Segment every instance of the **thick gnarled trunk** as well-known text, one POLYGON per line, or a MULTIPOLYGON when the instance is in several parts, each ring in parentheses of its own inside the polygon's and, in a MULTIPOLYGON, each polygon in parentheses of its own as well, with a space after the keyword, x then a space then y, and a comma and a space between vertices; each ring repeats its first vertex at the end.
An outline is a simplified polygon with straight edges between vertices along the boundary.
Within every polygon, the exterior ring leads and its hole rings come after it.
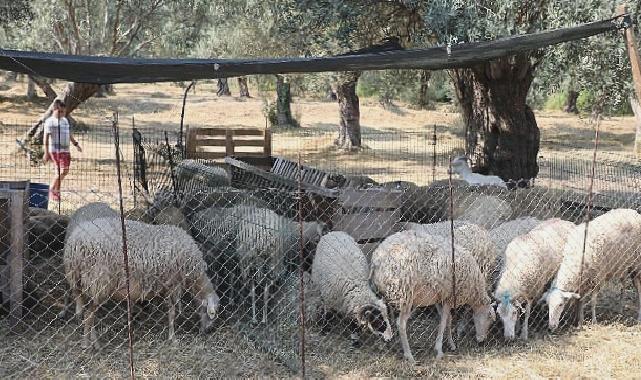
POLYGON ((219 78, 217 82, 217 96, 231 96, 231 94, 227 78, 219 78))
POLYGON ((359 99, 356 93, 356 86, 361 73, 357 72, 349 72, 342 75, 339 80, 336 93, 339 105, 340 119, 338 138, 334 142, 337 146, 343 149, 361 148, 361 133, 360 118, 359 99))
POLYGON ((517 56, 502 58, 491 62, 478 65, 470 69, 459 69, 454 71, 455 84, 458 96, 466 123, 466 154, 473 160, 476 171, 495 174, 507 181, 529 180, 536 177, 538 173, 537 157, 539 149, 540 133, 532 110, 526 103, 527 94, 533 79, 534 67, 526 54, 517 56))
POLYGON ((298 123, 293 119, 291 111, 291 92, 290 83, 286 80, 287 78, 281 75, 276 75, 276 90, 277 94, 276 109, 276 118, 278 126, 297 127, 298 123))
POLYGON ((250 94, 249 92, 247 78, 245 77, 240 77, 236 79, 238 79, 239 91, 239 96, 242 98, 250 98, 250 94))
POLYGON ((579 112, 577 106, 577 101, 579 96, 579 92, 572 89, 571 88, 568 92, 566 102, 564 106, 564 112, 578 114, 579 112))

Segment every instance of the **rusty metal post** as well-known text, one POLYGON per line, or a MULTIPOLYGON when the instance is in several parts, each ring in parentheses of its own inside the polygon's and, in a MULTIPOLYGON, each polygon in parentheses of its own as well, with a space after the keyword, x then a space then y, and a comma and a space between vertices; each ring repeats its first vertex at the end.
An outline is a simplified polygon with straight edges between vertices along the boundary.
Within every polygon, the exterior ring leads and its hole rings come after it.
MULTIPOLYGON (((581 287, 583 283, 584 262, 586 246, 588 236, 588 232, 593 199, 593 189, 595 173, 596 160, 599 141, 599 131, 601 119, 601 115, 598 115, 595 130, 595 136, 590 180, 588 188, 587 201, 585 217, 585 226, 580 269, 580 276, 579 287, 576 292, 581 296, 581 287)), ((581 326, 583 321, 579 320, 579 326, 581 326)), ((579 313, 577 308, 577 318, 579 313)), ((579 300, 580 303, 583 300, 579 300)))
POLYGON ((122 187, 120 151, 119 138, 118 113, 114 111, 112 122, 114 137, 118 191, 119 198, 120 218, 122 233, 123 264, 125 268, 126 278, 127 304, 127 316, 129 363, 130 367, 130 376, 132 380, 135 378, 133 359, 133 342, 132 319, 132 309, 130 291, 130 271, 128 257, 127 241, 125 221, 124 210, 122 187))
POLYGON ((304 272, 303 264, 304 262, 304 243, 303 236, 304 232, 303 221, 303 202, 302 179, 302 174, 301 155, 299 151, 298 155, 297 172, 298 192, 298 211, 299 237, 299 266, 298 270, 299 274, 299 308, 300 313, 299 317, 300 339, 300 367, 301 377, 305 379, 305 335, 306 331, 305 326, 305 319, 304 272))
POLYGON ((433 127, 432 144, 433 148, 432 157, 432 182, 436 181, 435 180, 436 174, 436 156, 437 158, 436 152, 437 138, 436 129, 436 125, 435 123, 433 127))

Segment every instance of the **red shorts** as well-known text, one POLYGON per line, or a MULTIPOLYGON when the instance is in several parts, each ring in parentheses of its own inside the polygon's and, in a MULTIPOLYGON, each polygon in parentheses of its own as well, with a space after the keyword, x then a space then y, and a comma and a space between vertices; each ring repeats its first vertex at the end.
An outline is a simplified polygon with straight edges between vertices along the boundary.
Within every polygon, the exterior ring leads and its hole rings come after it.
POLYGON ((61 169, 66 169, 70 168, 71 156, 69 152, 51 152, 51 157, 56 166, 60 168, 61 169))

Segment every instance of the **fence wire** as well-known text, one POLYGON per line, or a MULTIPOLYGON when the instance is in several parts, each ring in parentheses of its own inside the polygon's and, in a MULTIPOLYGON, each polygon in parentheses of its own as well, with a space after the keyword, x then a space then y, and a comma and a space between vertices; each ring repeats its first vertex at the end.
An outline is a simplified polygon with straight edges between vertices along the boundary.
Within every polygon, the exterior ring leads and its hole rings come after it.
MULTIPOLYGON (((133 351, 136 375, 165 377, 290 376, 305 370, 312 377, 348 372, 369 375, 414 375, 414 369, 401 364, 412 360, 428 366, 439 355, 483 355, 501 350, 512 340, 543 341, 549 334, 570 335, 579 322, 629 325, 640 317, 639 299, 641 264, 641 189, 634 179, 641 166, 633 160, 621 165, 630 181, 615 171, 599 182, 598 166, 591 208, 585 188, 566 185, 584 180, 582 170, 576 179, 561 178, 555 187, 540 178, 532 188, 510 191, 495 187, 471 187, 456 178, 451 186, 442 174, 426 186, 408 181, 379 184, 375 178, 335 181, 324 192, 297 179, 305 178, 294 163, 293 188, 255 181, 257 177, 202 161, 184 160, 178 154, 173 169, 163 159, 147 160, 152 186, 124 195, 133 313, 133 351), (591 217, 586 248, 582 251, 586 213, 591 217)), ((25 213, 24 292, 21 323, 11 327, 7 318, 0 318, 0 373, 3 377, 128 376, 127 317, 118 197, 114 192, 62 190, 61 214, 32 207, 25 213)), ((14 253, 11 228, 16 225, 11 202, 0 196, 0 234, 3 316, 9 313, 11 284, 6 282, 14 253)), ((438 166, 439 173, 447 173, 446 160, 438 166)), ((604 173, 610 162, 599 160, 604 173)))

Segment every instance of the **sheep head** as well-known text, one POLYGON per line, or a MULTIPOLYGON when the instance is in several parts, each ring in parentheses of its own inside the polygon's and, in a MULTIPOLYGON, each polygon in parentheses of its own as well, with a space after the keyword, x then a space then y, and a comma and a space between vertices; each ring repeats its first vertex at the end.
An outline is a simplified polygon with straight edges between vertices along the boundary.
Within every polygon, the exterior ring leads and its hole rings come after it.
POLYGON ((581 297, 578 293, 566 291, 556 288, 549 291, 546 298, 548 304, 549 312, 549 328, 553 331, 557 329, 559 325, 560 318, 563 311, 569 300, 574 299, 578 299, 581 297))
POLYGON ((457 173, 455 174, 460 174, 464 173, 471 172, 471 170, 466 157, 464 156, 457 156, 452 160, 450 164, 451 166, 451 173, 449 174, 457 173))
POLYGON ((360 309, 357 314, 357 319, 360 325, 366 325, 373 334, 381 336, 386 341, 390 341, 393 335, 392 329, 389 320, 387 308, 383 302, 379 300, 375 305, 366 305, 361 308, 360 309))
POLYGON ((489 329, 494 321, 496 320, 496 316, 493 306, 489 304, 485 304, 473 306, 473 317, 475 328, 476 334, 476 338, 477 342, 482 342, 486 339, 489 329))
POLYGON ((504 338, 507 340, 513 340, 515 337, 516 324, 523 309, 520 303, 512 299, 508 293, 502 295, 501 299, 497 306, 496 312, 503 322, 504 330, 504 338))

